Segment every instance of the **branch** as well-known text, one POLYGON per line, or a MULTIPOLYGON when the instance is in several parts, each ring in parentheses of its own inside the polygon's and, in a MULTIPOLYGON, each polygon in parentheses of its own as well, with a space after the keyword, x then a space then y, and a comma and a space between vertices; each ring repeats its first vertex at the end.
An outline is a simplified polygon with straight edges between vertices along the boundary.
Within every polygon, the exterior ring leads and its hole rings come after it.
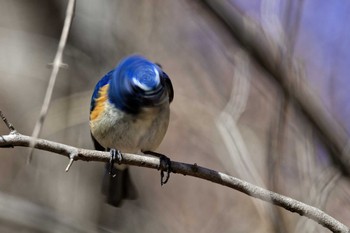
MULTIPOLYGON (((63 52, 66 44, 73 18, 74 14, 75 4, 75 0, 69 0, 66 12, 66 15, 57 51, 54 60, 52 64, 53 68, 50 77, 49 82, 44 99, 44 101, 40 113, 40 115, 35 125, 32 135, 34 139, 38 138, 45 120, 51 100, 52 95, 54 87, 58 73, 60 67, 63 66, 62 61, 63 52)), ((30 150, 28 158, 28 162, 31 162, 33 150, 30 150)), ((35 139, 31 142, 30 148, 33 148, 35 139)))
POLYGON ((1 109, 0 110, 0 116, 3 121, 7 127, 10 131, 11 134, 16 134, 17 132, 13 125, 9 122, 3 113, 1 109))
POLYGON ((204 0, 207 5, 227 26, 237 40, 243 47, 247 51, 248 51, 258 64, 278 82, 283 90, 290 95, 313 126, 320 134, 323 140, 330 151, 334 162, 344 174, 350 177, 350 160, 349 156, 350 146, 350 137, 347 131, 339 124, 325 107, 319 98, 314 92, 307 81, 306 77, 297 60, 293 58, 288 50, 282 48, 262 29, 260 25, 242 13, 230 3, 227 1, 222 1, 204 0))
MULTIPOLYGON (((171 161, 171 166, 172 172, 199 178, 223 185, 244 193, 250 196, 279 206, 291 211, 307 217, 313 220, 334 232, 342 232, 340 233, 350 232, 349 228, 324 212, 314 207, 288 197, 272 192, 226 174, 193 164, 188 164, 179 162, 171 161)), ((92 150, 78 148, 71 146, 43 139, 35 139, 31 137, 17 133, 15 134, 4 135, 0 136, 0 147, 19 146, 24 147, 28 147, 33 139, 35 142, 35 148, 63 155, 75 160, 89 161, 106 162, 110 161, 110 153, 92 150)), ((137 166, 155 169, 160 169, 160 163, 159 158, 149 157, 149 156, 124 153, 123 152, 121 164, 137 166)))

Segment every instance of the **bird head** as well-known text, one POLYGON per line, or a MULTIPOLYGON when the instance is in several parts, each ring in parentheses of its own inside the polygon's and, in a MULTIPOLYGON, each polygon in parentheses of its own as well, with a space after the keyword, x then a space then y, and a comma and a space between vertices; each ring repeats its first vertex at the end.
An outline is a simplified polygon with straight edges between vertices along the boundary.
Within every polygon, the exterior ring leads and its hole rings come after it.
POLYGON ((160 66, 139 55, 133 55, 123 59, 110 74, 111 76, 110 85, 108 95, 109 100, 118 108, 128 113, 137 113, 142 109, 140 108, 158 106, 167 101, 171 102, 173 97, 173 92, 171 82, 166 73, 162 70, 160 66))

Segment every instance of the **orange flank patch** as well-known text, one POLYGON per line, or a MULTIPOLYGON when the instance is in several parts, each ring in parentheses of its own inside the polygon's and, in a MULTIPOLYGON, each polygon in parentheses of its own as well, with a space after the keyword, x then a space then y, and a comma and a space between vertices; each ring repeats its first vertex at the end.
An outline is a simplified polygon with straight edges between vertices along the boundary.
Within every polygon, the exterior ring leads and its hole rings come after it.
POLYGON ((95 106, 93 110, 90 114, 90 119, 91 121, 94 120, 99 117, 99 116, 104 110, 105 106, 105 102, 106 102, 108 97, 107 94, 109 88, 109 84, 106 85, 100 88, 99 93, 99 97, 95 99, 95 106))

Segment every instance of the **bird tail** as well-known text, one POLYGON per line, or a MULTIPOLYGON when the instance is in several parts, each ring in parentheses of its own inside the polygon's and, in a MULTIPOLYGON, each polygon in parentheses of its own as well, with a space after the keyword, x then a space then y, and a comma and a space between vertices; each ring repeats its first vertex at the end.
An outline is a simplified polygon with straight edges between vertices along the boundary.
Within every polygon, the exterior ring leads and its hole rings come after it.
POLYGON ((109 165, 107 162, 106 166, 106 170, 105 174, 103 178, 102 188, 102 192, 106 197, 107 203, 113 206, 117 207, 121 206, 122 200, 124 199, 135 200, 137 197, 137 191, 133 183, 129 172, 129 168, 122 169, 115 167, 113 167, 112 175, 109 174, 109 165))
MULTIPOLYGON (((135 200, 138 196, 136 188, 132 181, 129 171, 129 167, 119 167, 113 166, 112 171, 110 171, 110 164, 106 162, 106 166, 105 173, 103 178, 102 187, 102 192, 106 197, 106 202, 111 205, 116 207, 120 207, 123 199, 135 200), (113 175, 109 174, 112 173, 113 175)), ((107 150, 99 144, 92 134, 91 135, 92 139, 96 150, 103 151, 107 150)))

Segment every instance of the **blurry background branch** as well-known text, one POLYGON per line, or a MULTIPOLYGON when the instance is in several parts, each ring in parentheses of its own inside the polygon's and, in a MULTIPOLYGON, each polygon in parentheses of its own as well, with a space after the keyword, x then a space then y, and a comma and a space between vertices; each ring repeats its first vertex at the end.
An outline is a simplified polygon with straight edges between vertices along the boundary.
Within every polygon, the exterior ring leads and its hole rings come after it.
MULTIPOLYGON (((220 134, 228 151, 228 155, 224 154, 220 154, 219 157, 222 161, 222 164, 226 165, 226 169, 230 174, 236 171, 240 177, 244 177, 244 180, 257 185, 263 188, 267 188, 262 177, 261 177, 255 164, 253 156, 249 153, 248 146, 245 142, 241 131, 238 126, 238 122, 245 110, 247 104, 251 86, 250 73, 251 68, 249 58, 245 52, 241 51, 234 56, 234 61, 237 68, 234 71, 232 79, 232 87, 231 96, 223 111, 220 114, 215 123, 220 134), (232 165, 233 169, 231 169, 228 165, 232 165)), ((269 224, 268 218, 265 217, 269 215, 271 206, 259 201, 255 199, 251 199, 256 208, 260 218, 267 224, 269 224)))
POLYGON ((320 134, 322 139, 330 151, 332 159, 341 170, 344 175, 350 176, 350 161, 346 145, 350 142, 349 136, 343 127, 339 124, 325 107, 309 84, 305 77, 305 73, 299 63, 289 54, 289 50, 274 42, 273 38, 268 34, 255 22, 241 12, 231 4, 225 1, 219 1, 205 0, 208 6, 217 16, 223 20, 230 29, 237 40, 252 56, 265 70, 268 73, 277 81, 285 92, 293 99, 310 122, 320 134))
MULTIPOLYGON (((60 214, 49 208, 44 208, 41 206, 24 199, 7 194, 3 192, 0 192, 0 223, 4 226, 14 224, 23 228, 32 230, 34 232, 51 232, 54 228, 56 232, 87 233, 96 233, 96 227, 88 221, 83 221, 76 219, 66 215, 60 214)), ((105 233, 110 232, 100 227, 98 232, 105 233)))

